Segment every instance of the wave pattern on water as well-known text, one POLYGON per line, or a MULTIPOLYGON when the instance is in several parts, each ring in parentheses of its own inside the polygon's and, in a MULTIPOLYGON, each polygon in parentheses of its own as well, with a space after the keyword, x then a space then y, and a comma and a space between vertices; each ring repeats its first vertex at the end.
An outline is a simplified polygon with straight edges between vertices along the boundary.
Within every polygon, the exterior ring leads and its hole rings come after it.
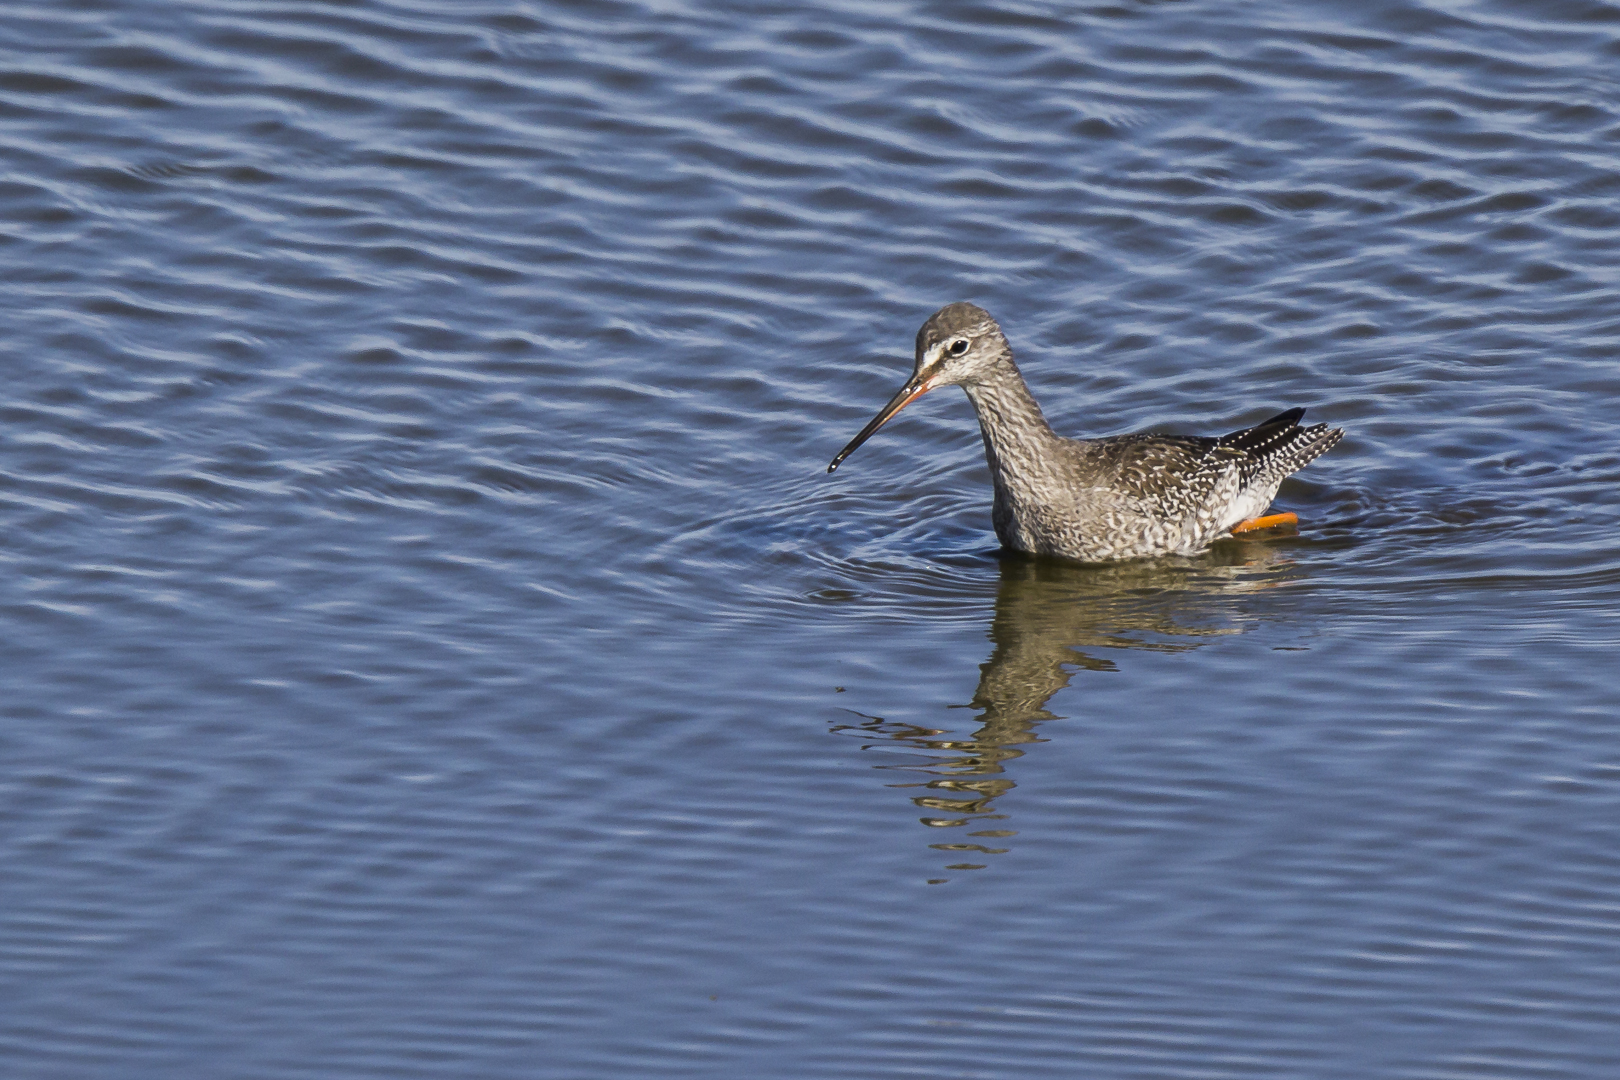
POLYGON ((0 923, 0 1056, 31 1076, 767 1075, 790 1056, 805 1075, 1497 1077, 1613 1073, 1617 765, 1608 736, 1617 603, 1620 214, 1620 22, 1611 3, 1077 4, 558 2, 108 3, 9 5, 0 16, 0 233, 8 363, 0 397, 0 621, 6 640, 0 792, 8 898, 0 923), (1081 568, 997 557, 972 412, 952 390, 915 404, 831 478, 825 464, 906 377, 916 325, 956 298, 992 309, 1059 432, 1226 431, 1297 404, 1349 435, 1280 493, 1299 533, 1149 564, 1081 568))

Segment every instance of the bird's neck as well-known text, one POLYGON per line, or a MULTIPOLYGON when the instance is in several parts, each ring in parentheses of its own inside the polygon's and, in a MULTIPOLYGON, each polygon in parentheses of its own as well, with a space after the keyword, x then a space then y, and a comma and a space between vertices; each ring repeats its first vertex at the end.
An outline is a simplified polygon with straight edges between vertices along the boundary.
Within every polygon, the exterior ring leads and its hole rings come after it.
POLYGON ((976 410, 985 445, 987 460, 993 474, 999 477, 1012 477, 1051 457, 1051 449, 1059 440, 1050 427, 1010 356, 999 365, 992 378, 963 387, 976 410))

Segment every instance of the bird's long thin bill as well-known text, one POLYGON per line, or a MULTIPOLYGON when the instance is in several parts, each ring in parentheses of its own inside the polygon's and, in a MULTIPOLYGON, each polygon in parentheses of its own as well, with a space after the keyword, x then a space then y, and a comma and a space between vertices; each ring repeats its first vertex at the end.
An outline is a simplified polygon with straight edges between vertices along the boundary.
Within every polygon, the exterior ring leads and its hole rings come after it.
POLYGON ((855 450, 905 406, 929 388, 923 380, 914 378, 905 385, 861 431, 838 453, 829 465, 827 471, 831 473, 855 450))

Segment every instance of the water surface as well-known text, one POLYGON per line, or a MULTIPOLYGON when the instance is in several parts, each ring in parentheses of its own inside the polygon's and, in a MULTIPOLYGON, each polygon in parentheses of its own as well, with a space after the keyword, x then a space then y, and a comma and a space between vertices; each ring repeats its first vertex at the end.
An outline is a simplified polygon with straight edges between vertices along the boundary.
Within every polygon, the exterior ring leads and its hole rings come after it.
POLYGON ((1597 1078, 1620 1068, 1620 698, 1612 672, 1620 608, 1620 305, 1620 9, 1609 3, 1115 4, 249 3, 13 3, 0 18, 0 206, 6 377, 0 388, 0 850, 0 1058, 26 1078, 591 1077, 1597 1078), (1299 530, 1190 557, 1097 568, 1000 556, 989 526, 989 483, 968 403, 951 390, 915 403, 830 478, 825 464, 905 379, 916 325, 957 298, 994 311, 1060 433, 1225 432, 1298 404, 1349 434, 1279 494, 1299 530))

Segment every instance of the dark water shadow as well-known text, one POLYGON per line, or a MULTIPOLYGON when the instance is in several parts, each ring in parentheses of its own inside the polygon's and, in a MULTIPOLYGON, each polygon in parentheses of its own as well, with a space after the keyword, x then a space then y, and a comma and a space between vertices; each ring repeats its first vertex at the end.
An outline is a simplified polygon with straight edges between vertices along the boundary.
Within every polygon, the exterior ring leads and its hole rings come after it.
MULTIPOLYGON (((854 713, 861 722, 833 724, 831 733, 864 740, 862 749, 881 751, 889 760, 872 767, 930 777, 887 786, 919 790, 910 801, 924 813, 920 823, 931 829, 971 829, 957 839, 930 844, 932 849, 971 859, 1003 854, 1016 831, 997 824, 1009 818, 997 804, 1017 787, 1010 768, 1033 745, 1048 741, 1037 732, 1044 722, 1063 718, 1047 710, 1047 702, 1079 672, 1118 672, 1117 651, 1187 652, 1219 638, 1244 633, 1265 617, 1254 612, 1253 594, 1298 580, 1302 573, 1282 544, 1229 542, 1198 558, 1093 566, 1005 555, 988 635, 994 645, 971 702, 961 707, 978 710, 976 730, 964 737, 952 737, 948 730, 854 713)), ((944 867, 951 872, 984 869, 987 863, 961 862, 944 867)))

